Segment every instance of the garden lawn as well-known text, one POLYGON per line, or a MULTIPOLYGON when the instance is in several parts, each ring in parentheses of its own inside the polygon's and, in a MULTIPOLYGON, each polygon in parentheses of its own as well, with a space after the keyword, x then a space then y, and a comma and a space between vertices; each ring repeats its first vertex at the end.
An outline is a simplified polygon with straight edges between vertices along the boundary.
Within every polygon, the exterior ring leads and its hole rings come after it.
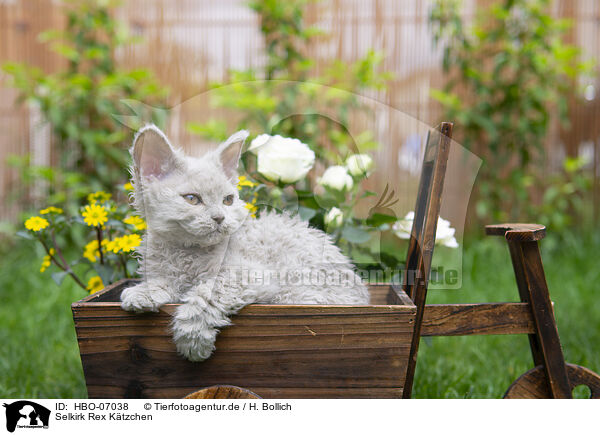
POLYGON ((41 274, 39 270, 43 254, 39 248, 30 242, 19 241, 16 246, 3 247, 0 254, 0 397, 11 398, 83 398, 87 396, 70 306, 72 302, 80 299, 88 293, 66 278, 60 288, 51 278, 51 271, 57 271, 54 267, 41 274))
MULTIPOLYGON (((32 244, 21 242, 15 246, 3 249, 0 267, 0 398, 84 398, 86 392, 70 308, 70 304, 84 296, 85 292, 66 280, 60 288, 50 279, 50 272, 38 273, 42 255, 32 244)), ((500 398, 512 381, 532 366, 527 336, 476 336, 472 337, 440 337, 423 339, 420 349, 413 396, 417 398, 500 398)), ((548 250, 549 243, 542 242, 544 262, 564 350, 568 361, 600 372, 600 271, 596 259, 600 250, 600 236, 579 237, 548 250)), ((506 245, 502 238, 495 239, 467 241, 464 256, 464 284, 462 290, 430 291, 428 303, 504 302, 519 300, 506 245)))
MULTIPOLYGON (((527 335, 506 335, 504 336, 428 337, 422 339, 419 351, 413 391, 413 398, 500 398, 515 379, 533 366, 527 335)), ((555 314, 566 361, 584 366, 600 374, 600 271, 597 260, 600 249, 600 237, 591 234, 587 237, 566 238, 568 241, 541 240, 542 256, 551 297, 555 304, 555 314)), ((501 236, 466 243, 463 271, 463 289, 430 291, 427 303, 518 302, 519 298, 506 241, 501 236)), ((577 387, 575 397, 587 397, 590 393, 588 387, 577 387)))

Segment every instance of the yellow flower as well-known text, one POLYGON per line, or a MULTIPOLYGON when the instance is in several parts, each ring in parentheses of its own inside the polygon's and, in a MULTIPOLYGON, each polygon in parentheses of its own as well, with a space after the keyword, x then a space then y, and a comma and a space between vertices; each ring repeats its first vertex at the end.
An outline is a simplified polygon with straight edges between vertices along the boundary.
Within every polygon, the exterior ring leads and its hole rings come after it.
POLYGON ((99 257, 98 241, 97 240, 93 240, 87 244, 84 248, 84 251, 83 256, 91 262, 96 262, 97 257, 99 257))
POLYGON ((255 194, 251 202, 247 203, 246 203, 244 207, 249 210, 250 214, 251 217, 256 218, 256 212, 258 211, 258 207, 256 205, 257 199, 257 195, 255 194))
POLYGON ((84 217, 84 222, 89 226, 100 226, 104 224, 108 220, 107 216, 107 212, 103 206, 99 206, 95 204, 85 206, 82 216, 84 217))
POLYGON ((89 203, 94 205, 97 201, 101 202, 105 202, 111 199, 112 194, 102 191, 98 191, 93 193, 88 194, 87 198, 89 203))
POLYGON ((247 179, 248 178, 244 176, 240 176, 238 179, 238 185, 237 183, 238 190, 241 190, 243 186, 244 187, 249 187, 251 188, 258 185, 255 183, 247 179))
POLYGON ((120 252, 120 248, 119 244, 120 238, 118 237, 113 240, 107 242, 106 247, 106 251, 116 253, 120 252))
POLYGON ((47 208, 40 211, 40 214, 49 214, 47 213, 61 214, 63 213, 63 209, 52 206, 49 206, 51 207, 47 207, 47 208))
POLYGON ((86 289, 92 294, 95 293, 103 289, 104 285, 101 278, 99 276, 95 276, 89 279, 86 289))
POLYGON ((125 190, 126 191, 132 191, 134 190, 134 186, 129 182, 125 184, 124 183, 123 187, 125 190))
POLYGON ((43 257, 43 260, 40 268, 40 272, 43 273, 51 264, 51 255, 54 255, 55 251, 54 248, 49 249, 50 255, 47 255, 43 257))
POLYGON ((132 251, 135 247, 139 246, 141 242, 141 237, 137 234, 131 234, 129 235, 125 235, 119 238, 119 248, 123 250, 123 252, 128 252, 132 251))
POLYGON ((47 220, 38 216, 33 216, 26 220, 24 224, 27 229, 31 230, 36 232, 48 227, 49 223, 47 220))
POLYGON ((48 255, 47 255, 43 257, 43 260, 40 268, 40 272, 43 273, 51 264, 50 256, 48 255))
POLYGON ((147 227, 146 223, 141 217, 137 216, 130 216, 123 220, 124 223, 129 224, 134 226, 136 230, 143 230, 147 227))

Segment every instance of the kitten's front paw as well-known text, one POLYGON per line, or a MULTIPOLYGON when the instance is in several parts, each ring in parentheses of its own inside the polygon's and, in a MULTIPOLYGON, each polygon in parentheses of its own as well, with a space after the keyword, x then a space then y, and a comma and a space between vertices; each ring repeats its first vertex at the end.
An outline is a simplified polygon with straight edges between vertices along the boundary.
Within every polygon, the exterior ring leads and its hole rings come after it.
POLYGON ((167 303, 171 302, 171 297, 168 292, 160 288, 150 287, 145 283, 142 283, 126 289, 121 293, 122 309, 127 311, 142 312, 147 311, 158 312, 159 307, 167 303))
POLYGON ((178 353, 191 361, 203 361, 210 357, 215 348, 215 343, 218 330, 215 326, 219 323, 211 314, 210 311, 205 311, 200 307, 195 304, 185 303, 177 308, 172 325, 173 336, 178 353))
POLYGON ((194 337, 192 338, 179 338, 176 343, 177 352, 192 362, 200 362, 209 358, 215 349, 214 340, 209 340, 198 337, 194 337))

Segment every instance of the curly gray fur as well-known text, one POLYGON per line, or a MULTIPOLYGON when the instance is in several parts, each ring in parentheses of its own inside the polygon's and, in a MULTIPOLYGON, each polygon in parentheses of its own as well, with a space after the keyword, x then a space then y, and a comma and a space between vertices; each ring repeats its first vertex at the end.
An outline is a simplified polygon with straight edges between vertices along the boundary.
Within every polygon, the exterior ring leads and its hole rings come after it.
POLYGON ((237 180, 237 164, 243 143, 248 134, 245 130, 236 133, 216 149, 200 158, 187 157, 181 150, 173 148, 164 134, 155 125, 147 125, 136 134, 131 152, 133 157, 132 180, 134 186, 133 203, 139 213, 147 220, 148 228, 140 248, 140 271, 144 281, 122 292, 122 308, 129 311, 157 311, 162 304, 180 303, 172 322, 174 340, 179 353, 192 361, 201 361, 211 356, 219 329, 230 324, 230 316, 246 305, 253 303, 296 304, 368 304, 368 292, 350 263, 326 233, 310 227, 296 216, 288 214, 266 213, 257 219, 250 218, 244 202, 238 197, 237 180), (203 201, 194 205, 184 199, 187 194, 197 195, 203 201), (231 206, 223 199, 233 194, 231 206))

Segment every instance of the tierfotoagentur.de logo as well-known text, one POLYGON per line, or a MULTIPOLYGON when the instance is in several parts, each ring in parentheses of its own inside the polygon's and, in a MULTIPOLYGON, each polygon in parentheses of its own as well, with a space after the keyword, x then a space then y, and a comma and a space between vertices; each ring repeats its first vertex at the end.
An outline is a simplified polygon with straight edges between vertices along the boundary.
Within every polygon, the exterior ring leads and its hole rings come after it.
POLYGON ((2 404, 6 409, 6 428, 10 433, 14 432, 16 428, 25 428, 29 429, 34 428, 42 428, 47 429, 49 425, 50 410, 43 406, 31 401, 21 400, 23 401, 17 401, 10 404, 2 404))

